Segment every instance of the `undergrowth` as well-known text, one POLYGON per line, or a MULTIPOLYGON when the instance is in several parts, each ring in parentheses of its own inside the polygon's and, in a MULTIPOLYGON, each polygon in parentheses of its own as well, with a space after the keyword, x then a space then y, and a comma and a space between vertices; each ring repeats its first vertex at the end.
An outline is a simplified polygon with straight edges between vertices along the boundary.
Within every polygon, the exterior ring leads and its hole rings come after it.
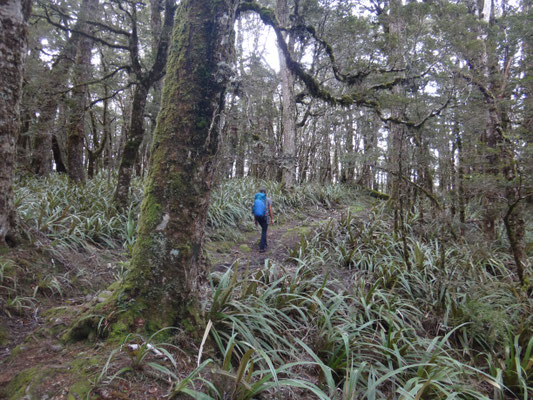
MULTIPOLYGON (((348 211, 338 220, 332 219, 320 226, 313 235, 303 237, 290 253, 291 262, 277 265, 267 261, 263 269, 243 272, 235 265, 225 273, 211 273, 210 297, 205 309, 210 321, 204 337, 216 348, 202 357, 202 342, 195 369, 185 375, 179 371, 175 344, 156 342, 154 337, 131 336, 140 347, 132 353, 131 366, 115 362, 115 357, 128 347, 126 341, 112 352, 93 385, 93 389, 112 384, 124 375, 150 370, 168 383, 168 398, 184 394, 197 399, 307 398, 330 399, 503 399, 512 397, 526 400, 533 392, 533 302, 517 284, 509 267, 512 263, 504 245, 490 247, 479 245, 479 239, 454 240, 439 227, 428 223, 422 236, 416 209, 406 217, 404 228, 395 233, 388 208, 384 203, 362 213, 348 211), (154 350, 163 355, 155 360, 149 356, 154 350)), ((134 185, 132 207, 124 212, 117 211, 111 202, 115 183, 100 176, 83 187, 72 185, 63 177, 54 175, 46 179, 29 179, 15 189, 18 212, 31 240, 69 248, 82 248, 87 245, 132 248, 141 189, 134 185)), ((264 186, 275 201, 277 215, 288 216, 313 206, 330 207, 353 202, 354 192, 340 186, 303 186, 289 191, 276 184, 245 179, 225 182, 213 191, 208 220, 210 239, 226 238, 251 224, 251 198, 259 186, 264 186)), ((9 291, 17 285, 9 272, 18 268, 4 259, 1 265, 0 283, 9 291)), ((18 307, 13 296, 1 303, 4 311, 15 312, 18 307)), ((18 304, 19 309, 33 306, 20 297, 18 304)), ((51 276, 46 282, 52 292, 57 286, 51 276)))
POLYGON ((46 178, 34 177, 25 178, 15 186, 15 203, 21 226, 28 239, 42 245, 63 248, 80 249, 89 245, 98 247, 119 248, 132 242, 140 199, 142 194, 138 187, 140 182, 135 181, 132 192, 132 205, 128 210, 122 211, 118 210, 113 202, 114 191, 116 186, 115 179, 110 179, 102 174, 82 185, 78 185, 71 182, 65 174, 53 174, 46 178))
POLYGON ((410 219, 403 238, 391 230, 392 222, 386 206, 375 206, 367 216, 348 212, 340 219, 324 223, 311 237, 303 237, 293 250, 291 263, 277 266, 268 261, 261 270, 239 272, 238 264, 224 273, 211 273, 211 300, 206 310, 210 321, 207 331, 219 352, 202 362, 198 359, 198 367, 186 377, 181 377, 166 363, 172 383, 169 397, 185 394, 199 399, 306 398, 331 399, 502 399, 511 398, 528 399, 533 389, 533 340, 531 336, 533 301, 521 292, 508 268, 508 256, 502 252, 491 254, 471 252, 472 243, 455 241, 441 237, 442 231, 426 232, 423 240, 416 233, 417 216, 410 219))
MULTIPOLYGON (((22 227, 28 239, 46 246, 76 248, 82 248, 88 245, 100 247, 117 248, 123 247, 130 253, 134 242, 136 226, 142 194, 141 180, 134 179, 132 183, 130 208, 126 210, 117 209, 113 201, 114 192, 116 187, 116 176, 100 174, 83 185, 73 184, 64 174, 53 174, 46 178, 27 177, 18 182, 15 188, 15 202, 22 227)), ((231 237, 237 229, 252 228, 251 207, 253 196, 260 186, 266 187, 268 194, 273 200, 277 218, 315 206, 331 207, 337 204, 348 201, 353 194, 345 187, 338 185, 325 185, 307 184, 289 191, 282 188, 281 184, 248 178, 225 181, 217 186, 212 194, 208 216, 209 238, 214 239, 231 237)))

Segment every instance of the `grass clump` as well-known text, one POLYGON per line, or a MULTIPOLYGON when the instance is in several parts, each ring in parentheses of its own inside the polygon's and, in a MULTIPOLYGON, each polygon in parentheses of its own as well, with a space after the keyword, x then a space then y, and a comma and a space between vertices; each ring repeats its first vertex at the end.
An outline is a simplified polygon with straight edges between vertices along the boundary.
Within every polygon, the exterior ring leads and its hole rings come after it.
POLYGON ((71 182, 66 175, 58 174, 53 174, 48 177, 28 177, 18 183, 15 188, 15 202, 19 216, 30 240, 40 242, 44 245, 65 248, 83 248, 90 245, 99 247, 118 248, 132 244, 140 198, 139 183, 137 182, 132 191, 133 202, 130 209, 122 212, 116 208, 113 199, 114 191, 116 186, 115 179, 109 179, 102 174, 89 181, 84 185, 78 185, 71 182))

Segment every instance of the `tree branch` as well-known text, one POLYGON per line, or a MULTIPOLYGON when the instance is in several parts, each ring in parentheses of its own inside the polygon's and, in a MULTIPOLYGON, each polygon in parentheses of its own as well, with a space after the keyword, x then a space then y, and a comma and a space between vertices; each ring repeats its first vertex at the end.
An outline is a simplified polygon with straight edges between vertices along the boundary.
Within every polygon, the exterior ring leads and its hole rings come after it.
POLYGON ((129 82, 128 84, 114 91, 110 95, 95 99, 88 105, 87 109, 92 107, 93 106, 97 103, 103 101, 113 98, 119 94, 135 84, 135 82, 129 82))
MULTIPOLYGON (((51 25, 57 28, 66 32, 70 32, 79 35, 87 37, 94 41, 102 44, 111 48, 127 50, 129 49, 128 46, 122 45, 114 44, 108 41, 97 36, 92 35, 81 30, 77 28, 77 23, 74 28, 71 28, 53 20, 52 16, 50 15, 48 7, 44 6, 43 5, 44 15, 35 15, 38 17, 43 18, 51 25)), ((66 18, 71 18, 70 16, 66 16, 66 18)))
POLYGON ((384 171, 397 177, 398 177, 422 192, 432 201, 439 210, 444 210, 443 206, 440 203, 434 195, 430 192, 427 189, 406 177, 402 174, 391 171, 383 167, 375 166, 373 167, 375 168, 384 171))
POLYGON ((165 12, 163 26, 160 35, 154 62, 148 74, 148 79, 154 81, 158 81, 164 74, 166 64, 168 49, 170 41, 170 34, 172 30, 174 22, 174 17, 176 9, 176 4, 175 0, 165 0, 165 12))
MULTIPOLYGON (((425 118, 418 122, 408 121, 390 116, 386 116, 379 103, 365 95, 363 92, 354 91, 350 94, 343 95, 339 97, 333 95, 327 90, 310 74, 306 72, 300 63, 294 61, 283 36, 282 32, 287 30, 287 28, 280 27, 273 11, 269 8, 263 7, 251 0, 246 0, 239 5, 238 13, 250 11, 257 13, 265 25, 271 26, 276 35, 279 47, 285 58, 287 66, 304 84, 312 96, 333 105, 347 106, 354 105, 368 107, 375 111, 383 122, 391 122, 405 125, 417 129, 421 127, 431 118, 439 114, 449 103, 450 97, 445 103, 429 113, 425 118)), ((309 27, 304 28, 325 48, 332 63, 335 76, 336 79, 349 85, 354 86, 358 82, 368 75, 366 72, 353 75, 343 75, 339 73, 335 63, 335 59, 331 46, 326 42, 316 37, 314 28, 309 27)), ((377 86, 369 90, 376 90, 386 88, 394 84, 400 83, 405 79, 411 78, 398 78, 385 86, 377 86)))

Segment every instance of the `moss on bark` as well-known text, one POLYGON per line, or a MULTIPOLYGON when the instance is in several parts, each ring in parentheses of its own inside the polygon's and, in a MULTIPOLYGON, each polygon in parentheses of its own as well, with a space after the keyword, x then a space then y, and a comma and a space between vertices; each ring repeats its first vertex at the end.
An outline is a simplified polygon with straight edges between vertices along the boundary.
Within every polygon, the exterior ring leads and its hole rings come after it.
POLYGON ((141 329, 150 333, 167 326, 180 326, 193 333, 203 332, 204 322, 199 296, 206 273, 201 251, 203 244, 211 188, 219 143, 219 127, 225 89, 229 77, 233 43, 233 28, 236 12, 232 2, 187 0, 180 3, 170 46, 161 107, 153 142, 150 169, 146 181, 136 242, 128 275, 110 299, 96 306, 70 330, 65 340, 83 337, 96 328, 102 314, 110 324, 109 336, 119 337, 128 330, 141 329))

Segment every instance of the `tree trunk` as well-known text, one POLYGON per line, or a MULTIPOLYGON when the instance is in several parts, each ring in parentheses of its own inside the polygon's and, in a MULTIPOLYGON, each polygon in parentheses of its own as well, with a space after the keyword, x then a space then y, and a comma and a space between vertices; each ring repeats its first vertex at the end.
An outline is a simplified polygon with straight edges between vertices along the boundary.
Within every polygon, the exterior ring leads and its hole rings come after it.
POLYGON ((457 205, 461 227, 461 235, 464 235, 466 220, 466 205, 465 174, 465 159, 462 139, 459 127, 459 123, 455 112, 454 114, 453 131, 455 139, 455 145, 457 153, 457 172, 456 177, 457 205))
MULTIPOLYGON (((92 40, 86 36, 80 35, 78 43, 74 68, 73 85, 69 114, 69 119, 67 129, 67 173, 71 180, 77 183, 84 183, 86 178, 84 164, 85 115, 88 95, 88 87, 87 83, 90 77, 91 54, 92 48, 92 40)), ((95 16, 98 0, 83 0, 78 18, 80 19, 80 31, 89 33, 89 27, 86 22, 90 16, 95 16)))
POLYGON ((378 190, 376 184, 375 173, 372 167, 376 162, 376 155, 378 146, 377 144, 378 140, 377 136, 378 128, 374 127, 372 121, 372 116, 364 110, 358 121, 358 126, 363 137, 363 164, 361 168, 361 174, 357 183, 368 189, 378 190))
POLYGON ((137 29, 135 19, 133 24, 130 55, 137 80, 134 92, 126 139, 119 166, 117 187, 115 194, 115 201, 119 207, 124 209, 128 206, 129 198, 129 192, 131 179, 136 160, 139 156, 139 149, 142 143, 144 135, 144 117, 148 93, 150 89, 162 76, 167 56, 170 33, 173 24, 175 8, 174 4, 172 0, 165 1, 165 20, 158 43, 157 53, 153 65, 149 71, 143 72, 138 59, 139 50, 138 46, 137 29))
MULTIPOLYGON (((294 91, 294 83, 295 79, 292 73, 287 66, 285 57, 281 49, 278 49, 279 55, 281 88, 282 96, 282 121, 283 143, 282 172, 282 182, 285 186, 290 187, 296 183, 296 105, 294 91)), ((277 0, 276 7, 276 15, 278 20, 282 26, 288 26, 289 18, 289 8, 286 0, 277 0)), ((289 41, 289 52, 293 47, 289 41)))
POLYGON ((54 135, 56 134, 52 135, 52 151, 54 159, 55 167, 57 173, 66 173, 67 171, 66 167, 64 163, 62 154, 58 139, 56 135, 54 135))
MULTIPOLYGON (((76 56, 76 52, 80 35, 74 32, 68 39, 66 44, 45 77, 46 82, 41 101, 42 107, 39 111, 40 114, 37 123, 37 131, 34 138, 31 166, 35 174, 42 176, 46 176, 51 172, 52 166, 52 156, 54 156, 57 172, 66 172, 61 170, 64 166, 62 160, 58 165, 58 158, 53 150, 54 122, 57 112, 59 95, 57 93, 61 90, 66 90, 66 82, 64 78, 68 73, 76 56)), ((74 30, 78 30, 82 24, 79 20, 74 27, 74 30)))
MULTIPOLYGON (((206 269, 202 254, 209 201, 217 159, 221 118, 227 85, 231 74, 230 65, 232 57, 237 0, 219 1, 184 0, 180 3, 170 47, 163 90, 162 105, 154 135, 149 172, 145 181, 144 195, 133 254, 128 275, 109 301, 120 301, 123 312, 117 314, 115 329, 127 331, 134 325, 151 333, 163 327, 178 326, 187 329, 190 334, 200 334, 204 322, 200 307, 199 288, 205 280, 206 269)), ((64 337, 65 340, 80 339, 97 329, 99 320, 91 309, 91 317, 83 316, 64 337)))
MULTIPOLYGON (((20 115, 20 127, 16 145, 16 165, 25 169, 27 169, 31 161, 30 157, 31 149, 30 133, 29 133, 31 121, 35 116, 33 109, 31 113, 27 106, 24 110, 21 106, 20 115)), ((23 104, 25 103, 24 94, 21 103, 23 104)), ((31 171, 31 167, 29 170, 31 171)), ((24 87, 23 90, 24 93, 24 87)))
POLYGON ((154 136, 150 170, 147 177, 137 237, 130 272, 123 288, 129 296, 136 299, 132 312, 145 314, 145 318, 164 326, 180 323, 198 313, 198 289, 205 276, 205 267, 201 259, 210 194, 219 143, 219 126, 227 82, 232 49, 236 2, 187 0, 180 4, 180 14, 173 33, 163 93, 162 106, 154 136))
POLYGON ((116 203, 122 208, 127 208, 129 197, 129 190, 133 169, 144 134, 144 114, 147 96, 149 88, 139 81, 135 87, 131 109, 130 121, 118 171, 118 181, 115 196, 116 203))
POLYGON ((341 156, 342 160, 342 165, 340 181, 344 183, 352 184, 354 179, 355 173, 355 161, 354 140, 353 113, 352 109, 347 109, 344 118, 344 124, 345 140, 344 146, 345 152, 344 156, 341 156))
MULTIPOLYGON (((480 31, 478 39, 482 50, 477 67, 481 71, 478 86, 482 93, 486 106, 486 125, 481 138, 486 165, 484 169, 485 177, 491 180, 491 184, 485 186, 483 199, 485 200, 484 229, 486 236, 490 239, 495 239, 495 219, 503 212, 500 198, 507 201, 507 210, 503 216, 503 220, 520 281, 524 284, 524 253, 523 249, 524 223, 521 204, 520 181, 517 176, 516 166, 512 144, 506 136, 506 132, 510 129, 510 124, 505 103, 510 100, 513 92, 507 89, 508 74, 500 69, 498 56, 496 52, 497 42, 494 26, 496 22, 494 5, 492 1, 485 0, 483 13, 479 17, 484 19, 485 24, 480 24, 480 31)), ((504 69, 511 65, 512 60, 503 60, 504 69)))
MULTIPOLYGON (((401 209, 404 203, 399 201, 403 194, 405 185, 401 178, 403 174, 404 143, 406 134, 406 126, 396 123, 391 123, 389 131, 389 156, 390 164, 389 168, 392 173, 388 176, 387 180, 390 187, 391 200, 394 208, 394 231, 397 232, 399 226, 401 209)), ((403 41, 404 29, 405 23, 401 14, 402 0, 390 0, 390 14, 385 26, 385 30, 391 37, 391 48, 389 49, 388 60, 390 67, 401 70, 406 67, 401 45, 403 41)), ((401 104, 392 107, 391 114, 396 119, 405 120, 405 106, 401 104)), ((405 87, 398 85, 393 87, 392 91, 395 96, 404 97, 405 93, 405 87)))
POLYGON ((22 93, 23 68, 26 51, 26 24, 31 8, 31 0, 4 0, 0 5, 0 66, 1 73, 0 78, 0 246, 15 243, 17 234, 16 221, 16 212, 14 207, 13 190, 13 181, 15 162, 17 137, 20 127, 20 104, 22 93))
MULTIPOLYGON (((97 126, 96 119, 93 112, 90 112, 92 129, 93 143, 93 148, 91 149, 87 148, 88 163, 87 172, 89 179, 93 178, 95 174, 97 166, 97 162, 103 151, 106 145, 107 140, 109 135, 108 112, 108 104, 109 100, 105 99, 103 102, 103 112, 102 121, 103 133, 101 141, 98 138, 98 131, 97 126)), ((108 97, 107 96, 108 91, 106 86, 104 89, 104 97, 108 97)))

